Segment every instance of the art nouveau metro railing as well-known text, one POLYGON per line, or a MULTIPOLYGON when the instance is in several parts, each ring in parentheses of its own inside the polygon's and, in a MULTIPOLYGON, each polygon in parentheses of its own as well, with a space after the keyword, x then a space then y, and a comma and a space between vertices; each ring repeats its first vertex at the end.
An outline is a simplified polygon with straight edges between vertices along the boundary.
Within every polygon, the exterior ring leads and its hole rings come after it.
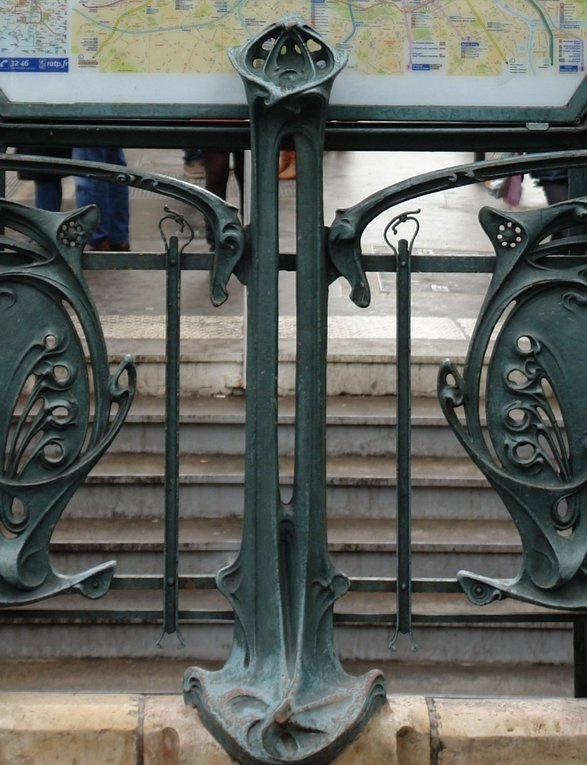
MULTIPOLYGON (((80 269, 145 269, 166 271, 168 287, 167 404, 166 524, 165 571, 156 576, 119 576, 97 571, 86 572, 83 583, 64 581, 52 592, 82 590, 83 595, 98 596, 110 590, 157 590, 163 593, 162 609, 122 611, 97 605, 90 611, 73 607, 38 611, 27 608, 27 619, 103 622, 162 621, 164 633, 174 633, 184 621, 232 621, 233 609, 208 611, 179 609, 179 592, 185 588, 216 588, 215 572, 199 576, 178 575, 178 517, 177 410, 180 292, 181 274, 188 270, 203 270, 211 273, 211 296, 214 303, 223 300, 226 279, 216 253, 182 253, 179 239, 182 221, 170 214, 161 225, 167 229, 167 244, 159 254, 81 252, 91 214, 48 215, 4 201, 0 210, 5 231, 0 275, 3 300, 13 284, 26 285, 37 269, 45 269, 44 284, 52 284, 57 296, 67 291, 77 313, 91 316, 92 304, 76 307, 84 292, 80 269), (54 259, 42 262, 40 254, 47 246, 46 237, 56 233, 63 245, 74 241, 66 260, 76 272, 77 286, 65 268, 65 282, 54 259), (12 227, 35 241, 34 247, 10 236, 12 227)), ((439 614, 412 613, 411 593, 462 593, 458 578, 412 579, 410 573, 410 486, 409 421, 410 413, 409 355, 410 273, 494 273, 499 262, 494 256, 411 256, 409 242, 400 240, 400 252, 382 256, 359 256, 363 271, 395 272, 397 276, 398 439, 397 578, 351 578, 349 591, 397 594, 396 631, 408 634, 417 623, 495 623, 570 622, 575 630, 576 693, 585 695, 584 637, 585 629, 585 588, 577 587, 570 602, 559 604, 554 588, 553 609, 524 614, 495 613, 439 614)), ((388 209, 391 221, 395 204, 429 193, 499 176, 502 172, 515 173, 546 166, 587 164, 587 151, 552 155, 536 155, 509 161, 478 163, 429 174, 391 187, 358 207, 355 213, 364 225, 375 210, 388 209)), ((521 291, 543 291, 546 275, 553 283, 571 279, 574 289, 580 291, 583 277, 585 238, 581 236, 553 244, 541 243, 526 262, 540 267, 538 285, 522 278, 518 286, 521 291)), ((216 211, 205 192, 181 182, 119 168, 91 166, 95 177, 158 191, 173 200, 179 199, 204 211, 214 223, 218 239, 231 228, 222 206, 216 211)), ((17 605, 53 594, 47 589, 51 577, 39 577, 40 586, 33 586, 23 574, 20 582, 3 571, 2 621, 20 619, 17 605)), ((15 375, 3 364, 2 422, 5 452, 12 408, 23 392, 14 386, 15 375)), ((581 220, 585 208, 583 202, 574 202, 541 214, 540 226, 551 226, 546 215, 562 227, 581 220)), ((514 241, 534 213, 511 214, 486 212, 483 219, 494 218, 507 234, 513 227, 514 241)), ((374 624, 389 623, 388 613, 336 613, 333 622, 374 624)), ((9 537, 24 535, 24 524, 10 528, 7 504, 11 483, 6 468, 3 479, 3 532, 9 537)), ((95 358, 104 353, 97 316, 92 317, 95 326, 85 327, 85 336, 95 358)), ((117 384, 118 371, 107 387, 124 400, 121 412, 128 410, 133 382, 133 373, 124 385, 117 384)), ((15 335, 13 322, 3 323, 3 360, 17 359, 5 350, 24 340, 15 335)), ((41 159, 23 159, 12 155, 1 158, 0 167, 5 170, 41 164, 41 159)), ((455 386, 446 384, 447 375, 459 373, 447 366, 442 371, 441 399, 452 408, 455 386)), ((279 256, 280 269, 295 268, 295 260, 289 255, 279 256)), ((43 337, 58 335, 49 325, 37 329, 43 337)), ((45 521, 45 544, 57 520, 45 521)), ((87 170, 91 167, 67 163, 68 172, 87 170)), ((24 316, 27 337, 33 329, 30 316, 24 316)), ((578 413, 583 404, 576 395, 571 401, 578 413)), ((56 467, 48 463, 41 469, 48 477, 56 467)), ((67 364, 83 364, 83 357, 68 358, 67 364)), ((475 588, 465 579, 466 588, 475 600, 475 588)), ((560 483, 560 494, 568 494, 569 484, 560 483)), ((56 357, 57 349, 47 346, 42 350, 56 357)), ((39 307, 35 289, 30 296, 33 305, 39 307)), ((114 430, 122 421, 121 414, 109 428, 114 430)), ((123 364, 126 371, 133 370, 130 359, 123 364)), ((56 495, 63 496, 63 477, 56 495)), ((109 377, 103 368, 95 377, 109 377)), ((63 169, 64 163, 50 163, 57 169, 63 169)), ((49 287, 43 299, 52 301, 49 287)), ((59 394, 51 410, 59 409, 59 394)), ((479 592, 478 599, 487 596, 487 589, 479 592)), ((565 363, 572 363, 576 356, 572 353, 565 363)), ((580 379, 575 368, 570 377, 580 379)), ((94 460, 86 458, 88 470, 94 460)), ((51 433, 45 420, 44 433, 51 433)), ((348 212, 340 220, 346 225, 348 212)), ((402 220, 396 222, 401 234, 402 220)), ((506 301, 516 299, 512 292, 506 301)), ((47 500, 46 481, 43 496, 47 500)))
POLYGON ((185 220, 171 211, 162 219, 163 252, 106 254, 82 252, 97 218, 91 207, 65 215, 42 213, 5 200, 1 202, 0 307, 3 472, 0 481, 0 600, 3 620, 20 618, 16 607, 69 591, 96 598, 110 590, 162 590, 162 610, 71 609, 55 611, 27 609, 27 618, 67 620, 161 621, 164 634, 176 633, 183 621, 235 620, 234 644, 225 667, 213 673, 190 667, 185 676, 184 699, 198 708, 204 722, 232 754, 246 762, 329 762, 384 700, 384 685, 377 670, 357 679, 346 674, 338 663, 332 637, 332 622, 387 623, 389 614, 332 614, 335 601, 347 591, 396 593, 395 635, 410 634, 417 623, 571 622, 575 630, 576 694, 586 696, 587 518, 583 505, 587 481, 585 377, 585 355, 578 351, 587 335, 586 200, 576 199, 544 210, 515 213, 485 209, 480 218, 496 256, 412 256, 415 214, 394 214, 394 207, 425 195, 494 178, 553 167, 575 168, 587 166, 587 150, 464 165, 412 178, 381 191, 339 214, 327 230, 322 217, 321 161, 327 98, 331 82, 344 61, 307 29, 277 26, 232 55, 247 87, 251 117, 252 178, 250 226, 243 229, 233 208, 197 187, 162 176, 109 166, 1 155, 0 170, 40 166, 152 190, 202 211, 213 229, 217 248, 212 255, 184 252, 185 220), (128 358, 111 374, 99 320, 83 275, 84 269, 160 269, 167 274, 167 326, 165 546, 164 570, 157 576, 116 576, 112 561, 71 578, 54 571, 48 552, 51 535, 72 494, 109 446, 131 405, 135 383, 132 359, 128 358), (410 285, 413 272, 485 272, 493 275, 463 370, 446 361, 439 370, 439 399, 455 435, 503 500, 520 533, 523 549, 520 572, 514 580, 494 580, 465 571, 453 579, 414 579, 411 574, 410 525, 410 285), (397 577, 348 579, 331 564, 326 548, 325 397, 328 284, 342 275, 350 284, 352 301, 363 307, 370 301, 366 271, 397 273, 397 577), (248 337, 244 531, 240 553, 233 564, 206 576, 179 576, 178 477, 178 384, 182 272, 192 269, 210 271, 210 298, 217 306, 227 298, 226 285, 233 272, 247 288, 248 337), (289 505, 281 501, 277 460, 277 276, 280 269, 296 269, 298 326, 294 494, 289 505), (283 140, 293 140, 297 154, 298 251, 295 256, 277 254, 277 160, 283 140), (413 614, 412 593, 463 593, 479 606, 496 598, 513 597, 545 607, 529 614, 413 614), (386 256, 363 256, 359 244, 367 223, 384 212, 400 238, 386 256), (231 606, 222 611, 180 610, 180 591, 187 588, 219 588, 231 606), (273 48, 302 61, 315 76, 283 85, 274 76, 273 48), (481 402, 486 393, 488 436, 483 434, 481 402), (487 366, 489 386, 483 390, 482 369, 487 366), (86 376, 85 345, 92 373, 86 376))

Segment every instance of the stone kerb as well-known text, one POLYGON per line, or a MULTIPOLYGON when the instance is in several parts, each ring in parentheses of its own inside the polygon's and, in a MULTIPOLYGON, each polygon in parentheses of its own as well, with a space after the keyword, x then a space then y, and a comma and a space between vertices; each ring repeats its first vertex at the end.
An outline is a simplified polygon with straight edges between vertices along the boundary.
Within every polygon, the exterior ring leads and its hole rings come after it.
MULTIPOLYGON (((563 699, 477 699, 402 697, 389 697, 389 702, 333 765, 479 765, 526 765, 531 761, 544 765, 572 765, 587 762, 587 700, 563 699)), ((0 765, 39 765, 182 765, 234 765, 234 761, 200 724, 197 712, 185 706, 178 695, 155 695, 27 693, 0 693, 0 765)))

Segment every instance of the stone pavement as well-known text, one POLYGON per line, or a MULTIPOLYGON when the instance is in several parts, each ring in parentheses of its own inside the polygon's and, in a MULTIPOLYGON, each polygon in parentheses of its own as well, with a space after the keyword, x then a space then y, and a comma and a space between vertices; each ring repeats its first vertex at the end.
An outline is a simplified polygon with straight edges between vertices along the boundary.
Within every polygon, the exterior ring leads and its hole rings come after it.
MULTIPOLYGON (((490 276, 482 274, 414 274, 412 288, 412 335, 414 352, 464 350, 470 335, 490 276)), ((326 152, 324 156, 324 197, 326 226, 330 224, 337 208, 348 207, 383 187, 417 174, 472 161, 472 153, 438 152, 326 152)), ((164 341, 165 319, 164 275, 159 272, 93 272, 87 276, 101 315, 107 341, 135 341, 158 346, 164 341)), ((421 228, 414 249, 420 254, 491 254, 491 247, 477 221, 478 210, 485 205, 503 206, 503 202, 493 199, 480 184, 435 194, 419 200, 421 228)), ((348 286, 342 279, 331 285, 329 303, 329 352, 336 352, 360 342, 362 353, 379 354, 394 351, 395 316, 395 275, 371 273, 372 303, 368 309, 359 309, 348 299, 348 286)), ((182 282, 182 339, 194 348, 225 343, 240 345, 243 338, 244 289, 233 279, 227 303, 215 309, 208 300, 207 273, 186 272, 182 282)), ((137 251, 162 252, 162 244, 157 225, 167 200, 143 189, 131 189, 131 245, 137 251)), ((126 151, 128 166, 183 178, 182 150, 130 149, 126 151)), ((283 350, 291 350, 295 341, 295 274, 283 273, 280 279, 280 335, 283 350)), ((280 182, 281 252, 295 251, 295 181, 280 182)), ((370 224, 363 235, 363 253, 383 254, 389 251, 383 239, 383 230, 392 215, 386 214, 370 224)), ((8 197, 32 204, 33 182, 23 182, 8 174, 8 197)), ((521 203, 522 209, 544 205, 543 192, 526 176, 521 203)), ((197 237, 192 246, 195 251, 206 251, 202 215, 188 211, 197 237)), ((64 180, 64 210, 75 207, 73 178, 64 180)), ((231 173, 228 192, 229 201, 237 204, 237 186, 231 173)), ((396 212, 413 209, 414 203, 398 207, 396 212)))

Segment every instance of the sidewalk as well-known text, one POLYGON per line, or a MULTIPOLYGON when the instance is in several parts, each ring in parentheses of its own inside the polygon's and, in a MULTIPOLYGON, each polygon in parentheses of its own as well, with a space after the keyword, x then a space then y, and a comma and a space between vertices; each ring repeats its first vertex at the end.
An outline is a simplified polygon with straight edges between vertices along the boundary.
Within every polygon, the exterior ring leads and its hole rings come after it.
MULTIPOLYGON (((414 353, 465 351, 489 278, 486 274, 414 274, 412 286, 412 337, 414 353)), ((471 161, 471 153, 377 152, 327 152, 324 156, 324 184, 325 224, 330 225, 337 209, 353 205, 371 193, 410 176, 471 161)), ((156 272, 118 272, 88 272, 88 279, 101 315, 107 341, 150 341, 157 346, 164 340, 165 322, 164 274, 156 272)), ((503 207, 502 201, 493 199, 481 185, 475 185, 435 194, 417 201, 421 226, 414 251, 425 254, 492 254, 491 247, 477 220, 478 210, 485 205, 503 207)), ((368 309, 358 309, 348 298, 349 287, 342 279, 331 285, 329 303, 329 352, 338 353, 360 343, 362 354, 393 354, 395 347, 395 275, 370 273, 372 301, 368 309)), ((182 281, 182 339, 191 346, 215 346, 227 342, 238 348, 243 338, 244 289, 233 279, 228 302, 216 309, 209 302, 207 273, 186 272, 182 281)), ((162 243, 157 226, 167 200, 151 192, 132 188, 131 193, 131 243, 134 250, 162 252, 162 243)), ((182 150, 126 150, 128 166, 183 178, 182 150)), ((285 352, 292 351, 295 340, 295 274, 283 273, 280 280, 280 336, 285 352)), ((279 184, 280 200, 281 252, 295 251, 295 181, 283 181, 279 184)), ((413 202, 375 220, 365 231, 362 252, 382 254, 388 251, 382 233, 390 218, 398 212, 413 209, 413 202)), ((32 205, 33 184, 8 177, 9 197, 32 205)), ((544 204, 543 192, 526 176, 520 208, 538 207, 544 204)), ((189 217, 196 233, 195 250, 206 251, 202 216, 197 213, 189 217)), ((65 179, 65 210, 75 207, 73 178, 65 179)), ((231 174, 228 192, 229 201, 237 204, 237 185, 231 174)))

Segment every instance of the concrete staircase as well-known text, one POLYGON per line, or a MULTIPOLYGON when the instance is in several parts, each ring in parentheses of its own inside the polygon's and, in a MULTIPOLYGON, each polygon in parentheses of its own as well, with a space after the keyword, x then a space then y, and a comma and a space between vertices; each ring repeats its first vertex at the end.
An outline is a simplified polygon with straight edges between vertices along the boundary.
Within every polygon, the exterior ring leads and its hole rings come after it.
MULTIPOLYGON (((408 639, 401 639, 393 653, 387 647, 394 628, 394 595, 350 593, 337 603, 336 638, 339 654, 352 670, 362 670, 366 664, 382 666, 395 690, 436 689, 442 677, 444 692, 543 695, 571 694, 572 631, 566 624, 465 624, 474 615, 491 611, 506 620, 516 613, 533 613, 532 607, 510 601, 479 610, 469 606, 461 594, 414 594, 414 616, 425 615, 413 630, 419 651, 411 651, 408 639), (434 619, 450 613, 456 621, 442 626, 434 619), (357 621, 369 614, 380 614, 360 626, 357 621)), ((229 621, 184 622, 181 627, 185 648, 169 636, 156 648, 161 628, 152 611, 162 608, 162 592, 113 590, 99 602, 68 595, 0 616, 3 639, 1 670, 9 686, 21 687, 23 668, 36 665, 42 687, 68 688, 72 659, 80 672, 80 688, 110 688, 117 683, 120 690, 176 690, 181 668, 193 663, 222 663, 231 647, 232 625, 229 621), (131 623, 99 614, 104 608, 149 613, 147 620, 131 623), (49 619, 45 611, 59 607, 64 618, 49 619)), ((521 550, 518 537, 502 503, 464 453, 447 426, 432 393, 438 359, 415 358, 413 414, 413 576, 453 579, 461 567, 489 575, 508 576, 515 574, 521 550)), ((54 535, 52 551, 59 570, 76 572, 106 560, 117 559, 119 574, 159 575, 163 572, 164 420, 163 398, 147 394, 163 383, 154 376, 139 392, 121 434, 71 502, 54 535)), ((327 460, 329 549, 337 566, 350 576, 395 577, 395 396, 337 395, 328 398, 327 460)), ((236 555, 240 541, 243 492, 245 396, 235 389, 233 395, 183 396, 180 405, 180 574, 213 574, 236 555)), ((279 400, 281 490, 286 499, 292 487, 294 398, 288 394, 279 400)), ((216 591, 182 590, 179 610, 228 611, 227 603, 216 591)))

